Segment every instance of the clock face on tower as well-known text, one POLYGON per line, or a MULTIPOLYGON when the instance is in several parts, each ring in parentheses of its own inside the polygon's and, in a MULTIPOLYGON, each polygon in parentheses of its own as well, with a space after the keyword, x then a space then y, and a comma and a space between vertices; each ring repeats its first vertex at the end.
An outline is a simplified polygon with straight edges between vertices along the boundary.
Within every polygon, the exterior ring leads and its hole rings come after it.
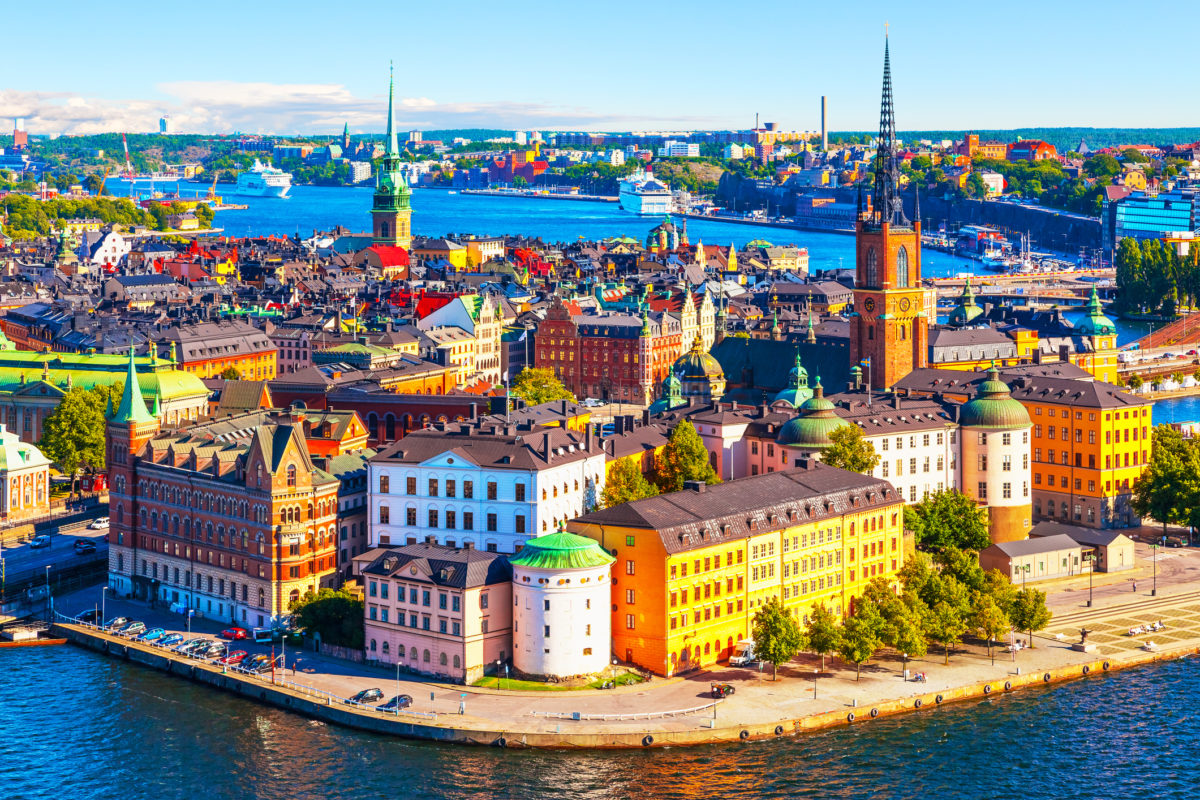
POLYGON ((864 302, 864 309, 868 312, 873 312, 876 306, 874 298, 867 298, 864 302))
POLYGON ((911 306, 911 301, 907 298, 902 298, 899 303, 899 307, 902 312, 908 312, 911 306))

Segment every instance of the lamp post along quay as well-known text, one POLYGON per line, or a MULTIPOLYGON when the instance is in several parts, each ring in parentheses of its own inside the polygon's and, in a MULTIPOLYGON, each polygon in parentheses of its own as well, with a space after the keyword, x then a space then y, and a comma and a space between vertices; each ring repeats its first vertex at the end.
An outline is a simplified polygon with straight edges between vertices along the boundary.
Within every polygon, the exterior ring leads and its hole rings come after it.
POLYGON ((1093 606, 1093 579, 1095 568, 1096 557, 1095 553, 1084 555, 1084 562, 1089 565, 1089 596, 1087 602, 1087 607, 1090 608, 1093 606))

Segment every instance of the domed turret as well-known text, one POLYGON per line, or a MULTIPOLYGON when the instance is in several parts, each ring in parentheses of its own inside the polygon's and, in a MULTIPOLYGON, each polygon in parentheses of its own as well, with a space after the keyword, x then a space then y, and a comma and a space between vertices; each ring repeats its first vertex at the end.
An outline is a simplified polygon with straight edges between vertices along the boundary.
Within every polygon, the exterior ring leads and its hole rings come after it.
POLYGON ((1009 429, 1027 427, 1031 425, 1029 414, 1023 405, 1012 397, 1009 386, 1000 380, 998 371, 994 366, 988 373, 988 377, 979 387, 975 398, 961 407, 960 420, 961 427, 1001 429, 1009 429))
POLYGON ((959 299, 959 303, 949 316, 949 325, 964 325, 971 322, 984 313, 982 308, 977 305, 968 279, 965 283, 963 291, 959 299))
POLYGON ((648 410, 651 415, 659 414, 681 406, 685 404, 680 380, 673 372, 669 372, 663 384, 663 390, 661 396, 650 405, 648 410))
POLYGON ((814 395, 808 385, 808 372, 802 365, 800 355, 797 351, 795 365, 789 373, 789 380, 788 387, 777 394, 774 399, 776 402, 781 401, 786 402, 794 408, 798 408, 814 395))
POLYGON ((824 397, 823 387, 818 376, 814 389, 814 395, 799 406, 800 416, 788 421, 780 430, 776 440, 778 444, 806 450, 820 450, 832 445, 830 435, 833 431, 851 424, 836 414, 834 404, 824 397))
POLYGON ((1096 287, 1093 285, 1088 304, 1085 309, 1086 314, 1076 327, 1080 334, 1084 336, 1110 336, 1115 335, 1115 325, 1104 313, 1096 287))
POLYGON ((726 383, 723 369, 717 359, 705 351, 701 337, 697 335, 690 350, 674 362, 671 370, 679 380, 683 396, 700 398, 707 402, 713 402, 723 395, 726 383))

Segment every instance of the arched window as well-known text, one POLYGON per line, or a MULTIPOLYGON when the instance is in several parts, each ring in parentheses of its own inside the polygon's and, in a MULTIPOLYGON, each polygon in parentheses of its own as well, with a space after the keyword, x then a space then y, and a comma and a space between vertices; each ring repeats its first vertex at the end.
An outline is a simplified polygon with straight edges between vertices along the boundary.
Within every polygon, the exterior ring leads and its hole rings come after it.
POLYGON ((430 651, 426 648, 423 652, 422 660, 426 663, 430 663, 430 651))
POLYGON ((266 604, 265 591, 263 588, 259 588, 258 593, 258 606, 261 608, 265 608, 266 604))
POLYGON ((453 666, 456 670, 461 668, 461 661, 459 656, 455 655, 453 658, 453 666))
POLYGON ((377 649, 377 644, 376 640, 372 639, 370 642, 370 650, 374 653, 377 649))
POLYGON ((406 652, 405 645, 399 643, 398 648, 398 658, 405 658, 406 652))
POLYGON ((289 465, 287 468, 287 487, 295 487, 297 484, 297 471, 295 465, 289 465))
POLYGON ((389 642, 385 640, 382 644, 382 651, 385 655, 389 653, 389 642))
POLYGON ((878 288, 878 275, 877 256, 874 247, 870 247, 867 252, 866 261, 865 280, 868 288, 878 288))
POLYGON ((388 238, 390 234, 389 229, 389 224, 386 222, 381 222, 380 226, 380 230, 381 238, 388 238))
POLYGON ((896 286, 899 288, 905 288, 909 286, 909 262, 907 250, 904 246, 901 246, 897 253, 896 265, 897 269, 896 286))
POLYGON ((289 595, 289 608, 299 600, 300 594, 298 589, 293 589, 289 595))

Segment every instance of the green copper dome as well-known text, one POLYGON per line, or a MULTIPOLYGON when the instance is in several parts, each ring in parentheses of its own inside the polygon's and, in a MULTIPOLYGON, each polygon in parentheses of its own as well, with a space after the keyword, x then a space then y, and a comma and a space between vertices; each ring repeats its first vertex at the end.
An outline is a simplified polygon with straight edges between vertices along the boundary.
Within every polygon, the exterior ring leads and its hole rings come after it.
POLYGON ((788 403, 794 408, 798 408, 814 395, 808 384, 808 372, 802 365, 800 355, 797 351, 795 365, 789 373, 789 382, 788 387, 778 393, 774 398, 775 402, 782 401, 788 403))
POLYGON ((984 313, 982 308, 977 305, 968 279, 960 296, 959 303, 949 315, 949 323, 953 325, 963 325, 972 321, 984 313))
POLYGON ((1115 335, 1115 325, 1104 313, 1096 287, 1093 285, 1088 304, 1085 309, 1086 315, 1077 326, 1077 330, 1084 336, 1108 336, 1115 335))
POLYGON ((701 338, 697 336, 690 351, 675 361, 672 370, 681 381, 696 380, 705 380, 712 376, 724 377, 723 370, 716 358, 704 351, 701 338))
POLYGON ((1007 429, 1029 427, 1031 422, 1028 412, 1023 405, 1012 397, 1008 385, 999 379, 999 371, 993 367, 988 373, 988 377, 978 388, 976 397, 962 406, 959 420, 961 427, 1007 429))
POLYGON ((526 542, 520 552, 508 560, 512 565, 534 569, 551 570, 578 569, 601 567, 612 563, 616 560, 601 548, 597 542, 591 539, 564 531, 560 531, 532 539, 526 542))
POLYGON ((686 401, 683 396, 681 383, 679 379, 674 373, 669 371, 667 377, 664 382, 662 395, 649 406, 649 411, 652 416, 684 405, 686 401))
POLYGON ((834 404, 824 397, 823 387, 818 376, 813 396, 804 402, 799 409, 801 415, 788 421, 780 430, 776 440, 778 444, 792 446, 805 449, 823 449, 831 445, 830 435, 833 431, 851 424, 836 414, 834 404))

